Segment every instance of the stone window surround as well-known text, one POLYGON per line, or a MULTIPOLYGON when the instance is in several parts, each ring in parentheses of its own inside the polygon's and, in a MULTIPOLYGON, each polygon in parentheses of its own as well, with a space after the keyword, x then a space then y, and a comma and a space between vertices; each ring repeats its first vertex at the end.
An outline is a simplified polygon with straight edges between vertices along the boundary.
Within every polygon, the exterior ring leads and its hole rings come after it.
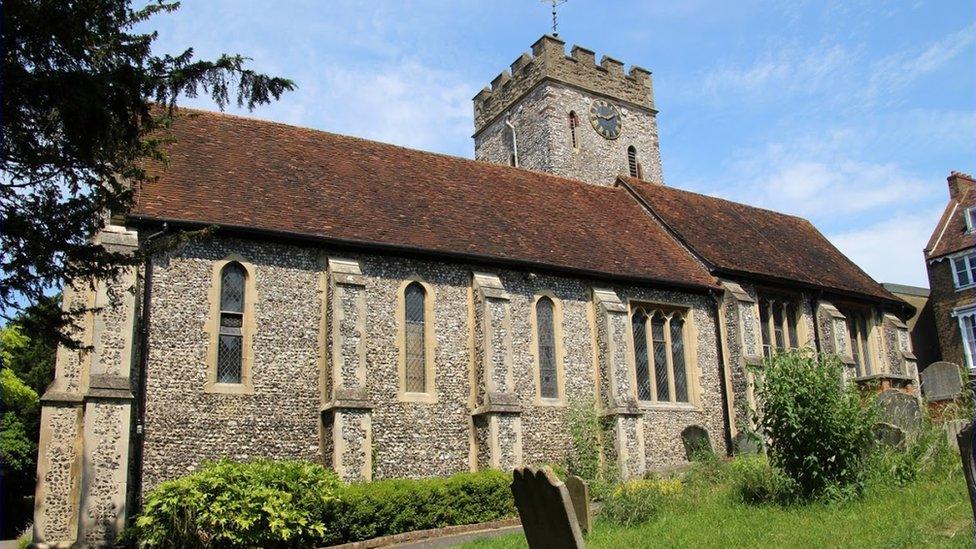
MULTIPOLYGON (((701 411, 698 360, 698 332, 692 308, 683 304, 635 299, 627 299, 628 327, 626 331, 627 345, 627 357, 633 395, 641 410, 701 411), (657 310, 670 314, 682 314, 684 321, 684 353, 688 402, 678 402, 674 401, 660 402, 656 400, 656 386, 652 382, 652 401, 643 401, 638 398, 637 387, 635 344, 633 337, 633 331, 630 327, 630 320, 637 308, 642 308, 646 311, 657 310)), ((671 394, 675 394, 671 344, 670 322, 667 322, 665 328, 665 339, 668 351, 667 356, 671 394)))
MULTIPOLYGON (((884 359, 885 354, 881 342, 883 338, 881 333, 882 329, 881 323, 874 309, 865 305, 838 301, 833 303, 844 317, 845 323, 845 329, 849 330, 850 313, 856 313, 863 316, 867 329, 867 334, 864 335, 867 345, 862 345, 859 341, 858 346, 862 353, 866 353, 870 363, 870 371, 867 371, 867 364, 862 360, 860 364, 862 370, 859 375, 855 375, 855 379, 869 378, 886 370, 884 359)), ((855 366, 853 354, 854 342, 850 340, 848 351, 852 359, 851 366, 855 366)))
POLYGON ((533 297, 530 310, 530 321, 532 338, 530 351, 534 370, 533 377, 535 382, 534 405, 539 406, 566 406, 565 359, 565 352, 563 334, 563 319, 562 302, 553 292, 547 289, 537 290, 533 297), (555 354, 557 381, 557 398, 542 398, 541 393, 541 371, 538 350, 538 332, 537 307, 539 300, 545 297, 553 302, 553 325, 555 344, 555 354))
MULTIPOLYGON (((785 303, 790 302, 794 307, 794 317, 790 320, 786 315, 786 311, 783 312, 783 338, 787 349, 793 348, 790 344, 790 330, 795 330, 795 334, 798 348, 804 348, 811 339, 804 317, 803 310, 804 300, 802 295, 782 292, 761 287, 756 287, 757 298, 755 303, 757 319, 762 320, 761 305, 764 301, 768 301, 785 303)), ((768 329, 771 347, 778 350, 775 343, 775 333, 773 329, 774 317, 771 310, 767 320, 770 325, 766 327, 759 325, 760 331, 758 335, 760 339, 760 345, 764 346, 762 342, 763 329, 768 329)))
POLYGON ((972 322, 976 322, 976 303, 954 309, 950 316, 956 317, 959 324, 960 334, 962 340, 965 357, 967 361, 967 367, 972 371, 976 366, 976 348, 972 348, 974 344, 966 335, 967 328, 966 324, 967 318, 972 322))
POLYGON ((973 271, 976 270, 976 253, 971 249, 955 254, 948 257, 948 262, 949 268, 952 274, 955 290, 958 291, 966 290, 976 286, 976 277, 972 276, 973 271), (956 267, 956 260, 961 258, 965 261, 971 279, 969 284, 960 285, 958 274, 956 267))
POLYGON ((254 356, 253 347, 253 340, 256 327, 255 322, 255 304, 257 300, 256 281, 256 268, 240 254, 232 253, 213 263, 212 276, 208 298, 210 307, 208 319, 204 326, 204 331, 208 335, 207 364, 207 379, 204 389, 204 393, 214 393, 248 395, 254 394, 252 370, 254 356), (226 265, 235 262, 239 264, 245 269, 245 301, 242 325, 243 340, 241 374, 241 383, 217 383, 217 361, 219 338, 221 274, 226 265))
POLYGON ((580 141, 578 133, 579 122, 579 118, 575 110, 571 110, 568 114, 568 118, 570 131, 572 149, 574 153, 578 153, 580 150, 580 141))
POLYGON ((434 306, 436 295, 434 288, 421 277, 417 275, 411 275, 404 279, 397 288, 397 318, 398 372, 398 390, 397 397, 400 402, 435 404, 437 400, 435 369, 435 355, 436 347, 434 306), (425 376, 427 384, 426 391, 422 392, 407 392, 405 387, 406 381, 406 318, 405 291, 408 286, 414 282, 419 283, 425 290, 424 308, 425 376))

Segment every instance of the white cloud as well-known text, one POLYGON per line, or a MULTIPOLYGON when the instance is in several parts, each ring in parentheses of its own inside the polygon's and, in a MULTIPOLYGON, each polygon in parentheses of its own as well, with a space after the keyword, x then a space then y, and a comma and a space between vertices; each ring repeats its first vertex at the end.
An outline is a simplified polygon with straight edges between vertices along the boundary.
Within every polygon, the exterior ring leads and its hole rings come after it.
POLYGON ((976 40, 976 23, 970 25, 920 48, 899 52, 878 60, 872 67, 866 94, 869 99, 874 99, 881 95, 886 95, 913 82, 923 76, 942 68, 957 56, 967 50, 976 40))
POLYGON ((890 282, 928 287, 928 282, 922 250, 941 213, 941 209, 927 209, 922 212, 891 217, 865 227, 829 234, 828 238, 844 253, 875 279, 881 282, 890 282))

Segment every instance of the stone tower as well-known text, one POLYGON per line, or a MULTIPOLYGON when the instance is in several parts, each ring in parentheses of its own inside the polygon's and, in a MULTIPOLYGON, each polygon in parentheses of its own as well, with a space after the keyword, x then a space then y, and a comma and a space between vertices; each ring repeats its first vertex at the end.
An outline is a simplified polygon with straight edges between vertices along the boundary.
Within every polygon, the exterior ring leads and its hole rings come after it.
POLYGON ((532 45, 532 54, 524 53, 486 87, 474 97, 475 155, 477 160, 512 165, 603 185, 612 185, 619 174, 637 174, 644 180, 663 184, 651 72, 633 65, 625 75, 623 63, 605 55, 597 65, 593 51, 574 45, 569 56, 565 55, 565 42, 547 34, 532 45))

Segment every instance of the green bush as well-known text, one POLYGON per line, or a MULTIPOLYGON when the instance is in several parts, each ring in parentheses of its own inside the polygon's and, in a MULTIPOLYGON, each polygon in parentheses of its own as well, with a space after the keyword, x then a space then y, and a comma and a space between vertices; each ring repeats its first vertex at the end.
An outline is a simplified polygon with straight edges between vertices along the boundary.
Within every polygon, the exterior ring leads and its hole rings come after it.
POLYGON ((648 479, 631 481, 620 484, 606 499, 600 513, 601 518, 615 524, 629 527, 648 522, 658 515, 666 504, 682 492, 683 486, 680 479, 648 479))
POLYGON ((128 534, 143 547, 285 547, 330 545, 416 530, 490 521, 514 516, 515 508, 510 489, 511 476, 496 470, 458 474, 451 477, 416 480, 395 479, 366 483, 342 484, 335 474, 319 465, 306 462, 259 460, 245 463, 228 461, 206 464, 200 471, 162 484, 147 495, 143 511, 128 534))
POLYGON ((872 440, 871 428, 875 415, 874 407, 862 398, 856 386, 842 382, 843 364, 834 356, 812 354, 808 351, 793 351, 774 355, 756 369, 756 396, 761 408, 756 418, 759 433, 768 443, 767 450, 771 464, 795 482, 798 496, 805 499, 859 493, 863 486, 866 456, 872 440))
POLYGON ((490 470, 474 473, 462 473, 446 478, 434 478, 417 480, 395 479, 353 484, 343 487, 338 500, 332 504, 327 512, 327 522, 336 527, 328 532, 324 542, 331 544, 362 540, 404 532, 483 522, 514 516, 515 508, 510 488, 511 476, 496 470, 490 470))
POLYGON ((744 503, 753 504, 776 503, 780 504, 789 503, 794 497, 797 489, 795 482, 781 471, 772 466, 764 455, 740 456, 733 460, 729 469, 729 476, 732 493, 744 503))
POLYGON ((318 465, 301 461, 281 461, 259 460, 242 464, 226 460, 205 465, 197 472, 162 484, 147 495, 142 513, 136 519, 133 533, 141 547, 268 547, 309 546, 318 544, 330 534, 332 525, 324 522, 322 510, 336 502, 340 483, 335 474, 318 465))

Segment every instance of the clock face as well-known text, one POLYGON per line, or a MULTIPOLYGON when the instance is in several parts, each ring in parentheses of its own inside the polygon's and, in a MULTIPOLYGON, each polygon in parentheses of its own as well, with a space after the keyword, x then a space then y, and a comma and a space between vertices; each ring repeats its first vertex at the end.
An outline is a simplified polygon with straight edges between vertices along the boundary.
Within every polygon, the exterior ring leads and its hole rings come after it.
POLYGON ((607 101, 601 100, 597 100, 592 103, 590 111, 590 120, 593 127, 600 135, 607 139, 616 139, 620 134, 622 126, 622 119, 621 114, 618 108, 607 101))

